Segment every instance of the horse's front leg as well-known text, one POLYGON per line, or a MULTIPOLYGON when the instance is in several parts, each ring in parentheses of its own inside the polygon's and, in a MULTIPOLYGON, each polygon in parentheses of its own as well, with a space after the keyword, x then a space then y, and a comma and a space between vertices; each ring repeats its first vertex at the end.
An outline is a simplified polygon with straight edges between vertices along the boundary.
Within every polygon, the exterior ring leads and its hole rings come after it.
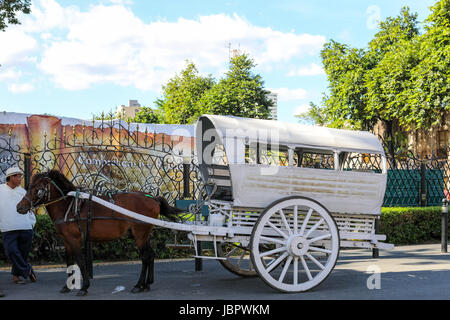
POLYGON ((77 292, 77 296, 86 296, 88 292, 87 289, 89 288, 90 284, 89 277, 88 273, 85 259, 81 249, 80 247, 80 250, 77 250, 74 255, 75 255, 75 259, 80 269, 82 277, 82 286, 78 293, 77 292))
MULTIPOLYGON (((65 248, 66 260, 67 268, 71 267, 70 266, 74 265, 75 262, 73 254, 71 249, 65 242, 65 248)), ((69 274, 69 272, 67 272, 68 274, 68 278, 65 284, 61 290, 60 289, 60 293, 67 293, 71 291, 71 290, 68 285, 69 281, 73 280, 72 279, 72 274, 69 274)))

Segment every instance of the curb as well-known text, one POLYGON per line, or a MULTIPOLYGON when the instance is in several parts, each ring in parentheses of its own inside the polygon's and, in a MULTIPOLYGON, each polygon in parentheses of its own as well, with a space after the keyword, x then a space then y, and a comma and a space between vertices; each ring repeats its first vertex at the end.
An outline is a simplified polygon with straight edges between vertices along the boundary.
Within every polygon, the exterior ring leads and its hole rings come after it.
MULTIPOLYGON (((122 265, 126 265, 141 264, 141 260, 133 260, 131 261, 125 261, 103 262, 94 262, 93 265, 94 267, 99 266, 122 265)), ((67 268, 67 264, 50 264, 46 265, 33 265, 33 269, 35 270, 52 269, 63 268, 67 268)), ((160 259, 156 260, 155 258, 155 263, 179 262, 182 261, 194 261, 194 258, 180 258, 178 259, 160 259)), ((8 271, 11 269, 11 265, 5 265, 7 266, 0 267, 0 271, 8 271)))

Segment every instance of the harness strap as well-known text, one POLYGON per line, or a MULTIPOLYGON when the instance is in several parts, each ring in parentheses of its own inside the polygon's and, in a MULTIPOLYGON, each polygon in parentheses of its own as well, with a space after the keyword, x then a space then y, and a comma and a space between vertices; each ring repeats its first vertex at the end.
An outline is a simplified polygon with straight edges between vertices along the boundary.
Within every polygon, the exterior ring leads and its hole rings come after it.
POLYGON ((71 199, 73 200, 71 201, 69 206, 68 207, 68 208, 64 217, 64 221, 67 221, 67 218, 72 208, 72 206, 74 203, 75 199, 71 199))
MULTIPOLYGON (((121 217, 116 217, 98 216, 100 217, 93 216, 95 217, 91 217, 91 221, 94 220, 115 220, 131 222, 136 223, 149 224, 146 222, 142 222, 144 221, 137 220, 121 217)), ((53 222, 55 224, 70 223, 88 220, 87 218, 75 217, 76 218, 64 219, 60 219, 53 222)))

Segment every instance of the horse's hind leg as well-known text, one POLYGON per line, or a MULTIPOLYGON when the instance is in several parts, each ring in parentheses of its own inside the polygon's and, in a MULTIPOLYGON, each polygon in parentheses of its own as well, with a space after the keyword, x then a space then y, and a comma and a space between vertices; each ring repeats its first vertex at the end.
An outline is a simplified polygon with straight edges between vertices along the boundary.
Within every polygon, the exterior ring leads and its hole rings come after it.
POLYGON ((150 290, 148 279, 149 267, 151 267, 151 275, 153 279, 153 263, 154 255, 153 251, 149 245, 149 241, 148 241, 151 230, 148 225, 140 225, 136 224, 132 226, 132 233, 140 252, 142 263, 141 273, 138 282, 132 290, 133 293, 136 293, 150 290))
POLYGON ((132 293, 137 293, 150 290, 148 286, 147 288, 146 279, 147 271, 149 266, 148 263, 148 249, 147 245, 144 245, 140 250, 141 260, 142 262, 141 271, 139 279, 137 283, 132 290, 132 293))
POLYGON ((146 288, 147 286, 149 290, 150 288, 150 284, 153 284, 154 280, 154 262, 155 254, 150 244, 148 244, 148 264, 147 269, 146 288))

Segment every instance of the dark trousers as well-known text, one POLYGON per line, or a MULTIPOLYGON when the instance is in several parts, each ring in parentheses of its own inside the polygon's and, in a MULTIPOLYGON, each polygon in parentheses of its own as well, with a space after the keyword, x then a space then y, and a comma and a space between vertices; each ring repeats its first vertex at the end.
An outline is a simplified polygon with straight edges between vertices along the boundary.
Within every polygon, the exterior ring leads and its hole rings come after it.
POLYGON ((29 230, 17 230, 5 232, 2 233, 3 244, 5 251, 6 256, 9 258, 12 264, 12 268, 11 272, 13 276, 21 276, 28 279, 31 270, 31 266, 28 262, 28 255, 31 250, 32 246, 33 234, 33 230, 29 230))

